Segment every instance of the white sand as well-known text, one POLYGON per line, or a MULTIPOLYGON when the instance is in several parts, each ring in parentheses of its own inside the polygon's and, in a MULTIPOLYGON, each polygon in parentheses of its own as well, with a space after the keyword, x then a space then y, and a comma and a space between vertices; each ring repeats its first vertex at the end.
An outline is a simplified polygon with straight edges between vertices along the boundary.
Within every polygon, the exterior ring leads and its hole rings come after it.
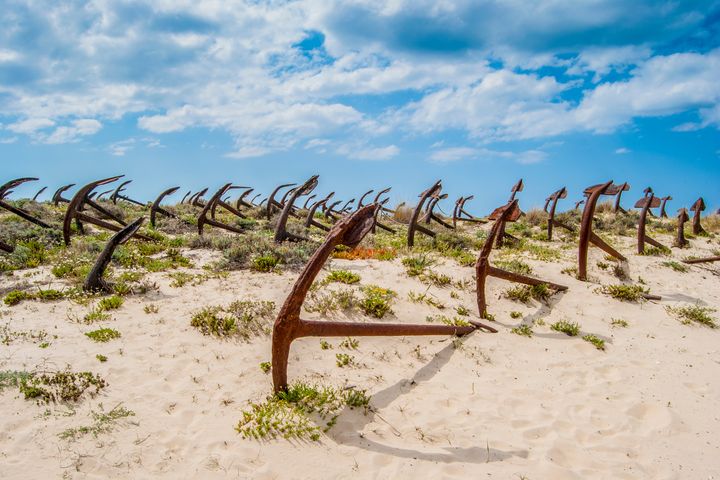
MULTIPOLYGON (((696 325, 684 325, 666 313, 664 305, 695 303, 720 308, 720 266, 693 266, 683 275, 661 265, 665 258, 636 256, 629 237, 620 250, 629 257, 632 280, 642 277, 652 292, 663 296, 662 302, 624 303, 595 292, 600 284, 619 283, 611 274, 595 267, 603 255, 593 248, 589 264, 594 282, 582 283, 560 271, 575 264, 576 248, 564 250, 562 262, 530 261, 538 277, 570 286, 569 292, 554 296, 550 305, 524 305, 498 297, 511 283, 489 279, 490 312, 496 316, 499 334, 472 333, 457 350, 449 337, 359 338, 355 368, 338 368, 335 363, 338 339, 331 339, 335 350, 320 350, 318 339, 301 339, 293 344, 289 367, 290 381, 300 378, 332 385, 353 384, 372 395, 373 412, 343 410, 335 427, 317 442, 244 440, 234 429, 249 401, 260 401, 271 392, 271 379, 257 365, 270 359, 270 337, 258 337, 249 342, 204 336, 189 325, 191 314, 205 305, 226 304, 238 299, 274 300, 279 308, 298 273, 266 274, 235 272, 223 280, 214 279, 196 287, 171 288, 164 272, 148 276, 161 286, 157 293, 132 297, 102 325, 122 331, 122 338, 102 345, 91 341, 82 334, 97 327, 73 322, 68 317, 82 317, 89 309, 67 301, 48 303, 27 301, 13 307, 2 306, 0 322, 15 330, 45 330, 56 337, 46 349, 18 340, 0 347, 0 370, 72 369, 98 372, 110 385, 94 399, 86 398, 75 406, 38 406, 11 388, 0 394, 0 478, 321 478, 676 479, 720 479, 720 331, 696 325), (90 410, 98 411, 101 403, 106 411, 120 404, 136 413, 111 432, 70 441, 57 437, 64 429, 91 424, 90 410), (572 338, 550 330, 549 324, 563 318, 580 323, 584 333, 593 333, 606 340, 606 351, 599 351, 579 337, 572 338), (510 311, 520 311, 528 319, 545 319, 530 339, 509 332, 523 320, 510 319, 510 311), (612 328, 611 318, 627 319, 629 328, 612 328), (146 314, 142 308, 151 302, 159 307, 158 314, 146 314), (110 359, 103 364, 94 357, 100 352, 110 359)), ((476 316, 475 291, 433 287, 429 290, 448 306, 444 311, 407 301, 408 291, 425 292, 426 286, 406 275, 400 261, 333 261, 333 265, 359 272, 363 284, 375 283, 398 291, 392 321, 425 323, 425 316, 440 313, 452 316, 454 306, 465 305, 476 316), (450 298, 451 289, 459 292, 460 299, 450 298)), ((39 269, 26 279, 23 273, 0 279, 0 288, 25 281, 62 286, 39 269)), ((692 250, 672 251, 675 258, 707 253, 717 242, 695 238, 692 250)), ((473 270, 448 260, 439 269, 457 279, 473 279, 473 270)))

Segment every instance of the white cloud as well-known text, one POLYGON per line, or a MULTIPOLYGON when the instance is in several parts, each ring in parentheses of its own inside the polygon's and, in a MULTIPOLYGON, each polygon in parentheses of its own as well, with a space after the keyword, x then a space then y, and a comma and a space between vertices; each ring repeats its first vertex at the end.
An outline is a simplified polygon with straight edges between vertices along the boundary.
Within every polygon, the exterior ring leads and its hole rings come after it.
POLYGON ((10 137, 0 138, 0 144, 12 144, 16 142, 17 142, 18 138, 17 136, 14 136, 10 137))
POLYGON ((617 148, 614 153, 617 154, 621 155, 631 153, 631 150, 628 149, 624 147, 619 147, 621 148, 617 148))
POLYGON ((400 149, 395 145, 389 145, 384 147, 367 148, 356 150, 351 150, 345 153, 349 158, 360 160, 379 161, 386 161, 396 156, 400 153, 400 149))
POLYGON ((54 121, 47 118, 31 118, 8 125, 6 128, 14 133, 25 134, 33 134, 40 130, 49 128, 55 125, 54 121))
POLYGON ((468 147, 454 147, 452 148, 448 148, 437 150, 430 155, 430 159, 435 162, 441 163, 454 162, 463 159, 474 158, 478 155, 478 150, 468 147))
MULTIPOLYGON (((696 31, 704 17, 678 1, 659 9, 646 2, 627 4, 594 0, 592 9, 582 2, 568 6, 561 2, 527 2, 398 0, 381 4, 362 1, 339 3, 304 0, 293 2, 171 2, 166 0, 118 6, 118 2, 97 2, 77 8, 72 4, 30 4, 0 18, 0 65, 10 65, 19 78, 0 78, 3 121, 15 122, 5 128, 38 141, 52 143, 74 142, 127 115, 138 114, 138 128, 160 135, 196 127, 228 131, 235 143, 229 157, 248 158, 299 147, 323 151, 327 137, 339 144, 356 142, 360 147, 345 154, 354 158, 391 158, 399 154, 399 146, 372 147, 383 134, 415 139, 427 133, 457 130, 469 136, 472 145, 551 137, 575 131, 610 132, 641 117, 697 111, 699 121, 674 127, 677 131, 720 126, 720 51, 651 56, 668 33, 696 31), (311 53, 292 48, 312 30, 323 32, 325 44, 311 53), (536 70, 547 66, 570 75, 593 74, 595 83, 589 86, 582 80, 540 75, 536 70), (18 36, 13 22, 25 15, 32 30, 18 36), (622 81, 603 82, 609 72, 622 72, 622 81)), ((451 161, 461 153, 436 142, 433 161, 451 161)), ((544 159, 543 146, 514 156, 515 161, 530 163, 544 159)), ((127 144, 108 148, 118 156, 130 150, 127 144)))
POLYGON ((511 160, 521 164, 532 164, 540 162, 546 159, 548 154, 541 150, 534 149, 516 152, 514 151, 502 151, 483 148, 457 147, 452 147, 433 152, 429 157, 431 161, 439 163, 448 163, 464 159, 490 158, 511 160))
POLYGON ((44 142, 49 144, 70 143, 79 141, 81 137, 95 134, 102 128, 102 124, 98 121, 94 119, 80 119, 72 121, 71 126, 61 126, 56 128, 49 136, 44 139, 44 142))

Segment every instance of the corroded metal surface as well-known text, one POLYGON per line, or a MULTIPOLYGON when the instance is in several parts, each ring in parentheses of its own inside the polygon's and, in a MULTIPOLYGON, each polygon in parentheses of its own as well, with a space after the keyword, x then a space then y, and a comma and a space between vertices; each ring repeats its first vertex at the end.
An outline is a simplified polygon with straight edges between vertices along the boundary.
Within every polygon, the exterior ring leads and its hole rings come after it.
POLYGON ((673 246, 681 248, 687 247, 689 243, 686 239, 684 233, 684 227, 685 223, 689 220, 689 216, 685 207, 678 210, 677 220, 676 237, 673 246))
POLYGON ((24 183, 38 180, 37 178, 31 177, 25 177, 12 180, 7 182, 0 187, 0 208, 7 210, 29 222, 30 222, 43 228, 52 228, 49 224, 20 208, 13 206, 5 201, 7 196, 12 193, 12 189, 24 183))
POLYGON ((565 187, 561 188, 546 198, 546 201, 544 210, 548 212, 547 229, 547 235, 548 241, 552 241, 553 227, 558 227, 563 228, 571 232, 576 231, 573 227, 555 219, 556 208, 558 200, 563 199, 567 197, 567 191, 565 187), (549 205, 549 211, 547 210, 549 205))
POLYGON ((300 318, 301 309, 306 296, 314 280, 337 245, 355 247, 370 230, 374 222, 376 211, 381 207, 377 204, 370 204, 339 220, 330 231, 322 245, 315 251, 298 278, 279 312, 273 327, 272 340, 272 374, 274 391, 278 392, 287 389, 287 370, 290 346, 295 339, 303 337, 388 336, 432 335, 465 335, 475 330, 476 326, 421 325, 394 323, 373 323, 369 322, 357 323, 330 321, 308 321, 300 318))
POLYGON ((497 236, 500 235, 502 226, 507 222, 516 221, 522 213, 518 206, 518 200, 512 200, 505 205, 494 210, 490 217, 495 221, 481 250, 475 265, 476 275, 476 295, 479 314, 481 318, 487 318, 487 300, 485 290, 486 278, 490 276, 518 283, 529 285, 545 284, 549 287, 559 291, 565 291, 569 287, 537 279, 494 267, 490 263, 490 255, 497 236))
POLYGON ((704 229, 701 224, 701 212, 705 210, 706 208, 704 201, 702 197, 701 197, 691 206, 690 211, 694 212, 693 219, 692 228, 692 232, 696 235, 706 233, 704 229))
POLYGON ((651 237, 646 232, 646 225, 648 213, 651 208, 658 208, 661 204, 661 200, 650 191, 648 196, 642 198, 635 203, 635 208, 641 208, 640 217, 639 216, 637 235, 637 254, 645 254, 645 243, 648 243, 660 249, 666 249, 666 247, 651 237))
POLYGON ((62 196, 64 192, 65 192, 74 186, 76 184, 69 184, 62 186, 56 190, 52 197, 52 201, 55 206, 59 205, 59 203, 69 203, 70 200, 67 199, 62 196))
POLYGON ((93 267, 86 278, 83 285, 83 290, 87 292, 95 292, 102 291, 108 293, 113 293, 112 285, 103 278, 104 273, 116 248, 120 245, 125 243, 136 234, 136 233, 144 221, 144 217, 140 217, 120 230, 111 237, 97 259, 93 267))
POLYGON ((621 261, 626 261, 626 258, 605 242, 592 231, 592 223, 597 202, 601 195, 616 195, 624 189, 623 185, 615 185, 610 181, 604 184, 595 185, 587 188, 584 192, 587 196, 587 200, 584 208, 582 217, 579 237, 578 258, 578 279, 585 281, 587 280, 587 256, 590 242, 607 253, 621 261))
POLYGON ((179 218, 175 214, 171 212, 160 206, 160 205, 164 198, 175 193, 180 187, 178 186, 169 188, 160 193, 151 206, 150 213, 150 222, 151 226, 156 227, 156 216, 158 213, 168 217, 175 218, 179 218))
POLYGON ((293 241, 302 241, 309 240, 305 237, 299 236, 287 231, 287 222, 293 208, 295 201, 301 196, 310 194, 318 185, 318 175, 313 175, 303 184, 293 189, 292 193, 285 201, 280 217, 276 226, 274 240, 279 243, 286 240, 293 241))

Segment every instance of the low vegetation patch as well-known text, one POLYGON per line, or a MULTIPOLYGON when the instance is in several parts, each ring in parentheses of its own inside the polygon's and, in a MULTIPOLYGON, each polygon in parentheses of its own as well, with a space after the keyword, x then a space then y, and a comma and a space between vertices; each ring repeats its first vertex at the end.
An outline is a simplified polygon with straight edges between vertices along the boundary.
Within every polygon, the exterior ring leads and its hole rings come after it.
POLYGON ((401 260, 406 269, 406 273, 410 276, 418 276, 424 274, 426 270, 436 263, 435 259, 426 254, 419 254, 406 257, 401 260))
POLYGON ((396 293, 389 289, 383 288, 376 285, 369 285, 363 288, 363 296, 360 301, 359 304, 360 309, 367 315, 377 318, 382 318, 387 314, 392 312, 391 305, 393 300, 396 296, 396 293))
POLYGON ((596 349, 605 351, 605 341, 597 336, 593 334, 587 334, 582 337, 582 339, 590 343, 596 347, 596 349))
POLYGON ((336 312, 339 310, 349 310, 357 306, 358 300, 353 289, 349 288, 342 288, 337 290, 324 291, 314 290, 309 293, 303 306, 307 312, 314 313, 319 313, 324 316, 330 313, 336 312))
POLYGON ((357 247, 353 249, 349 249, 343 246, 338 246, 333 254, 333 258, 349 260, 360 260, 371 259, 389 261, 397 257, 397 251, 392 248, 375 248, 357 247))
POLYGON ((517 285, 506 290, 503 294, 506 298, 520 302, 527 303, 532 299, 539 301, 546 302, 553 293, 550 289, 547 284, 542 283, 537 285, 517 285))
POLYGON ((24 395, 25 399, 34 399, 38 403, 76 402, 86 393, 92 398, 108 385, 99 375, 88 372, 74 372, 66 370, 49 373, 31 373, 21 377, 18 386, 20 392, 24 395))
POLYGON ((623 319, 617 319, 613 318, 612 320, 611 318, 611 326, 618 328, 625 328, 629 325, 627 321, 623 319))
POLYGON ((44 290, 40 289, 36 292, 33 292, 18 290, 11 291, 6 294, 3 300, 7 306, 13 306, 25 300, 54 301, 64 298, 71 292, 67 292, 53 289, 48 289, 44 290))
POLYGON ((191 325, 199 330, 205 335, 213 335, 219 337, 239 336, 245 339, 255 336, 266 335, 270 333, 272 320, 275 308, 274 302, 268 301, 235 301, 226 307, 218 306, 205 307, 192 316, 191 325))
POLYGON ((116 330, 108 328, 101 328, 96 330, 84 333, 87 337, 96 342, 105 343, 110 341, 121 337, 121 333, 116 330))
POLYGON ((662 265, 673 270, 677 272, 684 273, 688 272, 688 267, 684 264, 679 262, 670 260, 671 261, 666 261, 661 264, 662 265))
POLYGON ((242 417, 236 428, 243 438, 261 440, 280 438, 289 439, 319 441, 322 433, 328 431, 335 423, 342 407, 361 408, 366 412, 370 407, 369 403, 370 399, 364 391, 352 388, 341 389, 298 382, 289 386, 287 390, 268 397, 263 403, 251 403, 249 409, 242 412, 242 417))
POLYGON ((530 325, 526 324, 522 324, 518 326, 511 329, 511 333, 513 333, 521 336, 532 337, 533 333, 534 333, 530 325))
POLYGON ((622 301, 635 302, 644 299, 645 294, 649 293, 648 289, 640 285, 635 285, 617 284, 615 285, 605 285, 600 288, 601 292, 614 298, 622 301))
POLYGON ((580 331, 580 327, 578 323, 561 320, 550 325, 550 327, 553 331, 557 331, 565 334, 569 336, 577 336, 580 331))
POLYGON ((100 411, 91 411, 91 417, 93 421, 90 425, 82 426, 67 429, 57 435, 62 439, 74 441, 88 434, 92 434, 96 439, 99 435, 112 432, 123 420, 136 415, 133 411, 127 409, 121 405, 116 406, 111 410, 105 413, 101 402, 99 405, 100 411))
POLYGON ((325 277, 324 281, 328 283, 332 282, 336 282, 351 285, 360 282, 361 278, 358 274, 351 272, 347 270, 331 270, 329 274, 325 277))
POLYGON ((678 319, 684 324, 688 324, 697 323, 712 328, 717 328, 717 324, 715 319, 709 314, 715 312, 715 309, 707 307, 702 307, 698 305, 686 305, 677 307, 667 306, 665 307, 667 312, 678 319))

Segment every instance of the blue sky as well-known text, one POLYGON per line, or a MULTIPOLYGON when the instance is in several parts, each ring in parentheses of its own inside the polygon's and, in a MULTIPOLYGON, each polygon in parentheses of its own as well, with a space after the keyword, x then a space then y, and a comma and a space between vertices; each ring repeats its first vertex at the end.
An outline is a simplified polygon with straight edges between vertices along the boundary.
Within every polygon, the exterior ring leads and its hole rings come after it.
POLYGON ((146 201, 167 187, 181 185, 181 192, 233 182, 268 192, 273 185, 320 174, 319 193, 335 190, 343 199, 359 195, 368 189, 392 186, 394 201, 409 201, 439 177, 451 197, 475 194, 467 209, 481 215, 506 200, 510 186, 521 176, 527 187, 520 197, 523 208, 537 207, 548 194, 565 185, 569 190, 568 209, 586 186, 612 179, 633 185, 625 203, 633 202, 648 185, 659 195, 673 195, 672 209, 687 206, 702 194, 710 208, 720 208, 720 2, 716 1, 524 0, 427 1, 417 0, 327 2, 322 0, 260 2, 170 1, 24 2, 8 0, 0 17, 0 156, 2 181, 20 176, 38 176, 41 180, 16 192, 27 196, 46 184, 50 193, 58 186, 123 173, 134 180, 127 193, 146 201))

